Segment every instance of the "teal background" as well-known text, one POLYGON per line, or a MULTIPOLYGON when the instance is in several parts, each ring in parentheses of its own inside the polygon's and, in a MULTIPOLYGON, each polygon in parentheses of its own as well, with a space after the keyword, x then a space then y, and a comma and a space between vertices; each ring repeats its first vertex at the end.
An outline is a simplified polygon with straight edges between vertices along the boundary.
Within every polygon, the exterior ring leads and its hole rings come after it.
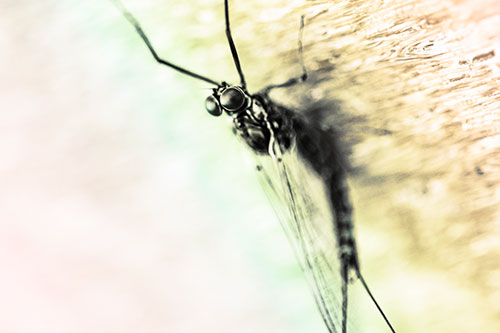
MULTIPOLYGON (((39 2, 22 1, 1 3, 0 38, 2 142, 0 225, 2 275, 0 286, 1 332, 300 332, 323 329, 323 324, 286 240, 256 180, 251 163, 231 133, 228 119, 213 119, 204 110, 204 99, 210 93, 209 86, 156 64, 135 32, 108 1, 49 1, 39 2)), ((128 1, 128 5, 143 23, 159 53, 177 63, 216 79, 234 80, 236 76, 224 37, 220 5, 217 1, 147 2, 128 1)))

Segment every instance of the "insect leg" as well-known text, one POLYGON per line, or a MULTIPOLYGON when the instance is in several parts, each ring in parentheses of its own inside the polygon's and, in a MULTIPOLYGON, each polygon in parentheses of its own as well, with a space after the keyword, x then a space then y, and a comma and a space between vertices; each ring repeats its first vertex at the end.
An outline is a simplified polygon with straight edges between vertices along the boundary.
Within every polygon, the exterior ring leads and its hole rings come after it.
POLYGON ((302 81, 305 81, 307 78, 307 72, 304 61, 303 50, 303 34, 305 23, 304 24, 305 18, 304 14, 303 16, 302 14, 301 19, 299 31, 298 45, 299 61, 300 61, 303 73, 301 77, 302 81))
POLYGON ((136 30, 139 35, 146 45, 156 61, 161 64, 171 68, 177 71, 187 75, 206 82, 219 87, 221 83, 181 67, 161 58, 153 47, 149 39, 145 33, 137 19, 126 9, 122 2, 118 0, 110 0, 117 8, 127 20, 136 30))
POLYGON ((302 69, 303 74, 299 77, 292 78, 280 84, 271 85, 267 87, 264 91, 268 93, 274 88, 278 88, 289 87, 302 82, 306 81, 308 77, 307 71, 304 63, 303 48, 303 44, 302 39, 303 41, 304 22, 305 18, 303 14, 301 17, 299 32, 298 43, 298 51, 299 59, 302 69))

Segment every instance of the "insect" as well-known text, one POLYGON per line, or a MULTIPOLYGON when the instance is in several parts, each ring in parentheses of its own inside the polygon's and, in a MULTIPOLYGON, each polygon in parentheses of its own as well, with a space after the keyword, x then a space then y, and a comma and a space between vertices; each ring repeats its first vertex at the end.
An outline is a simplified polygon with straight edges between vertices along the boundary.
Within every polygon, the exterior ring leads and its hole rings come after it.
POLYGON ((269 86, 257 93, 251 94, 248 90, 236 47, 231 34, 228 0, 224 1, 226 36, 241 83, 235 85, 217 81, 179 66, 160 57, 136 18, 117 0, 111 0, 133 26, 157 62, 184 74, 213 85, 212 94, 206 98, 205 107, 208 113, 216 117, 225 114, 233 119, 233 132, 255 153, 258 163, 257 168, 273 196, 288 208, 284 217, 284 228, 293 244, 297 257, 312 287, 316 302, 329 332, 355 332, 355 325, 349 317, 348 289, 351 280, 358 279, 380 313, 390 331, 395 332, 391 324, 373 296, 360 270, 356 241, 353 229, 352 212, 344 167, 334 134, 295 111, 274 102, 270 97, 270 91, 276 88, 290 87, 306 80, 308 76, 302 56, 302 35, 304 28, 304 16, 302 16, 299 32, 299 52, 303 74, 299 77, 290 79, 283 83, 269 86), (324 188, 317 203, 312 197, 312 190, 304 179, 310 173, 314 174, 324 188))

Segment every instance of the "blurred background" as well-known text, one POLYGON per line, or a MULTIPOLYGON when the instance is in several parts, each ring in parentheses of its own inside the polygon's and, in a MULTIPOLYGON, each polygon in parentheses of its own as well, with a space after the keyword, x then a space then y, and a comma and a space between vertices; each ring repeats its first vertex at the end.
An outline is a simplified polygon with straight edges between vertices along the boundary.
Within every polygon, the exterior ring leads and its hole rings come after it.
MULTIPOLYGON (((211 87, 156 64, 136 33, 109 1, 3 1, 0 8, 0 332, 326 332, 307 286, 271 208, 261 192, 251 164, 230 131, 229 122, 210 117, 202 107, 211 87)), ((304 85, 277 94, 275 98, 300 108, 316 100, 335 101, 343 111, 324 121, 340 128, 352 168, 351 179, 362 268, 373 290, 400 332, 496 332, 500 330, 500 230, 498 171, 500 165, 499 84, 500 7, 498 1, 393 1, 231 1, 233 30, 251 92, 301 73, 295 55, 300 14, 306 15, 304 56, 312 79, 304 85)), ((217 80, 238 82, 224 33, 222 0, 193 0, 176 2, 131 0, 124 3, 140 20, 160 54, 171 61, 217 80)))

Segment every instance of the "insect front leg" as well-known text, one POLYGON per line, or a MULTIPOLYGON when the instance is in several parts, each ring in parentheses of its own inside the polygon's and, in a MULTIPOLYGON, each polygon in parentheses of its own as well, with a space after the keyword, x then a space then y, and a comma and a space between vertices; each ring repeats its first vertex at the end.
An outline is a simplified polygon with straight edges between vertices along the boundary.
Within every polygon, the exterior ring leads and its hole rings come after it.
POLYGON ((292 78, 280 84, 271 85, 265 88, 262 92, 268 93, 275 88, 280 88, 289 87, 302 82, 306 81, 308 77, 307 70, 304 63, 303 50, 303 41, 302 43, 303 38, 304 25, 305 18, 303 14, 301 17, 299 32, 298 43, 298 51, 299 59, 302 69, 302 75, 299 77, 292 78))

